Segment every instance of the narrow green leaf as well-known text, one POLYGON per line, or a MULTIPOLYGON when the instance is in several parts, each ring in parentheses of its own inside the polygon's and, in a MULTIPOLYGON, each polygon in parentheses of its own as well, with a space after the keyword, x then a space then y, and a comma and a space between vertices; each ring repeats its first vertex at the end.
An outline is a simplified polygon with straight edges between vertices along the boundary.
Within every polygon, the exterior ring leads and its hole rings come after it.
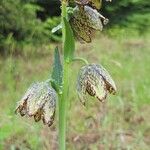
POLYGON ((65 36, 64 37, 64 55, 65 61, 68 60, 66 61, 71 61, 73 58, 75 47, 75 42, 73 32, 69 23, 66 19, 67 18, 63 18, 64 32, 65 36))
POLYGON ((62 29, 62 24, 59 24, 50 31, 53 33, 54 33, 61 29, 62 29))
POLYGON ((55 49, 54 57, 54 61, 52 74, 51 78, 52 76, 52 82, 51 83, 53 87, 54 88, 58 91, 60 91, 60 89, 62 85, 62 66, 60 58, 59 50, 57 46, 55 49))

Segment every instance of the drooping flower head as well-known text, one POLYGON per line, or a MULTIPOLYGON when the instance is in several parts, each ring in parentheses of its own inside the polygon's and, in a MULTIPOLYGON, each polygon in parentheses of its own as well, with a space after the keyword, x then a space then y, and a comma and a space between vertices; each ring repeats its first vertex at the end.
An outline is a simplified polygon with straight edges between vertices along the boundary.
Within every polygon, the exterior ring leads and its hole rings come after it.
POLYGON ((106 99, 108 92, 114 94, 116 93, 116 86, 113 80, 107 71, 102 65, 94 64, 89 64, 91 65, 87 65, 83 67, 82 67, 79 73, 77 83, 77 91, 80 99, 84 106, 87 98, 87 94, 89 94, 91 96, 95 97, 99 100, 103 102, 106 99))
POLYGON ((75 35, 81 42, 84 41, 88 43, 92 41, 91 40, 93 33, 97 30, 101 31, 103 28, 103 24, 107 24, 108 20, 108 19, 101 15, 97 10, 92 8, 88 6, 84 6, 82 7, 76 6, 74 9, 73 14, 70 20, 70 23, 73 31, 75 35))
POLYGON ((22 116, 26 115, 30 117, 34 116, 34 119, 36 122, 41 120, 42 119, 44 124, 47 124, 49 127, 53 123, 55 111, 57 96, 57 95, 54 89, 52 87, 51 88, 47 82, 39 82, 31 85, 22 98, 18 103, 17 107, 16 108, 16 113, 20 113, 21 117, 22 116))

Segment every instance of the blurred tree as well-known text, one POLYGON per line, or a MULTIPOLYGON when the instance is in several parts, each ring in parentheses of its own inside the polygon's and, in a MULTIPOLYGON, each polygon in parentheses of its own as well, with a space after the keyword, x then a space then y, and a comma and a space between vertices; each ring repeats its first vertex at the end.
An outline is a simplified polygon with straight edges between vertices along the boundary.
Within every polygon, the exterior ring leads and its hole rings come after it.
POLYGON ((36 11, 41 9, 38 5, 32 4, 31 3, 19 0, 1 0, 0 3, 0 47, 1 51, 4 49, 8 49, 5 47, 7 42, 6 42, 8 37, 9 39, 11 34, 11 36, 12 41, 22 42, 21 41, 25 42, 29 42, 38 39, 38 40, 42 38, 43 36, 42 22, 38 19, 37 18, 36 11))
POLYGON ((118 1, 112 0, 112 1, 109 5, 105 4, 108 2, 104 2, 105 7, 102 7, 102 11, 106 14, 107 14, 108 18, 110 18, 110 25, 118 25, 125 26, 131 28, 138 29, 139 31, 143 30, 143 32, 149 29, 150 23, 150 15, 149 11, 150 7, 150 2, 146 0, 124 0, 118 1))
POLYGON ((44 20, 49 17, 54 16, 60 16, 61 11, 60 8, 60 0, 36 0, 36 3, 43 8, 43 9, 37 12, 37 16, 43 20, 44 20))
MULTIPOLYGON (((51 29, 59 23, 59 18, 54 17, 60 15, 60 0, 4 0, 0 0, 0 51, 7 50, 11 44, 16 43, 22 43, 20 42, 26 43, 33 42, 38 44, 39 43, 46 39, 58 41, 61 34, 59 31, 56 36, 51 33, 51 29)), ((150 5, 149 1, 145 0, 122 0, 120 1, 114 0, 110 3, 103 0, 103 6, 101 10, 100 10, 102 14, 110 19, 109 27, 114 25, 121 26, 129 28, 140 31, 140 33, 146 32, 149 30, 150 22, 150 12, 149 14, 150 5)))
MULTIPOLYGON (((149 1, 145 0, 120 0, 122 1, 112 0, 112 2, 111 3, 104 0, 103 1, 103 6, 101 10, 100 10, 102 14, 106 14, 104 15, 110 19, 109 27, 115 25, 124 26, 136 29, 142 32, 143 27, 145 31, 149 28, 150 24, 150 12, 149 14, 150 5, 149 1)), ((44 20, 49 17, 53 16, 57 16, 60 15, 60 0, 35 0, 37 4, 41 6, 43 9, 42 11, 38 11, 38 17, 39 17, 43 20, 44 20)))

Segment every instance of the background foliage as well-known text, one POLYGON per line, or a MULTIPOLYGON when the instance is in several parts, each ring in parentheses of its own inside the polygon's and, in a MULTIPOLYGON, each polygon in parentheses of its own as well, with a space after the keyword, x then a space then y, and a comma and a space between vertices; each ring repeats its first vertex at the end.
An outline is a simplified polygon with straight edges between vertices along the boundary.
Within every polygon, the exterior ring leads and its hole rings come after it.
POLYGON ((149 12, 150 4, 148 1, 144 0, 128 0, 116 1, 114 0, 110 5, 106 5, 105 10, 109 17, 111 21, 110 22, 111 25, 118 25, 126 27, 132 28, 132 30, 140 30, 138 31, 143 32, 147 31, 149 26, 150 26, 150 14, 149 12), (144 31, 143 30, 144 27, 144 31))
MULTIPOLYGON (((1 0, 0 3, 0 52, 6 52, 10 51, 11 47, 15 47, 16 50, 18 45, 24 46, 22 45, 32 43, 37 44, 50 41, 59 41, 60 39, 61 32, 59 32, 55 35, 51 33, 51 29, 60 23, 59 15, 60 15, 60 0, 16 0, 15 2, 12 0, 1 0)), ((149 30, 150 22, 150 15, 149 11, 150 5, 149 1, 143 0, 129 0, 115 1, 115 0, 110 3, 103 1, 104 3, 102 9, 100 10, 102 14, 110 19, 109 28, 116 27, 122 27, 127 28, 131 30, 136 30, 138 33, 143 34, 149 30)), ((18 48, 21 49, 21 47, 18 48)))
POLYGON ((33 5, 29 3, 20 0, 16 0, 15 2, 12 0, 3 0, 1 1, 0 2, 0 21, 1 19, 0 26, 0 49, 3 50, 8 50, 13 42, 14 41, 18 43, 25 42, 36 41, 38 40, 39 42, 42 38, 42 34, 41 36, 42 30, 41 22, 36 16, 36 11, 40 9, 41 8, 37 5, 33 5))

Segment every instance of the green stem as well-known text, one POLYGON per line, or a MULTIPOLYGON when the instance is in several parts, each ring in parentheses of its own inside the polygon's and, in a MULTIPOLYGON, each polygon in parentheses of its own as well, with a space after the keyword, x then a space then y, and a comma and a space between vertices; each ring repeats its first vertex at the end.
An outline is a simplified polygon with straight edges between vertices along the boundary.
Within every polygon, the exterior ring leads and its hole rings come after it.
MULTIPOLYGON (((66 150, 66 122, 67 114, 66 116, 67 111, 68 91, 69 79, 68 81, 69 73, 69 65, 64 59, 63 68, 63 85, 62 94, 60 95, 59 104, 59 150, 66 150)), ((62 38, 63 46, 64 48, 65 34, 63 20, 63 18, 67 16, 66 8, 67 4, 66 0, 62 1, 62 15, 61 13, 62 21, 62 38)))
POLYGON ((63 20, 64 17, 67 18, 67 2, 64 0, 65 1, 62 0, 62 5, 61 3, 62 9, 61 15, 62 29, 62 36, 63 48, 64 46, 65 36, 65 32, 63 20))
POLYGON ((65 143, 66 139, 66 125, 67 119, 66 121, 67 117, 67 110, 68 94, 68 87, 69 81, 68 83, 69 79, 68 81, 69 71, 69 64, 65 62, 64 63, 64 68, 63 81, 64 85, 63 83, 63 89, 61 97, 59 104, 59 150, 65 150, 66 148, 66 143, 65 145, 66 141, 65 143))

